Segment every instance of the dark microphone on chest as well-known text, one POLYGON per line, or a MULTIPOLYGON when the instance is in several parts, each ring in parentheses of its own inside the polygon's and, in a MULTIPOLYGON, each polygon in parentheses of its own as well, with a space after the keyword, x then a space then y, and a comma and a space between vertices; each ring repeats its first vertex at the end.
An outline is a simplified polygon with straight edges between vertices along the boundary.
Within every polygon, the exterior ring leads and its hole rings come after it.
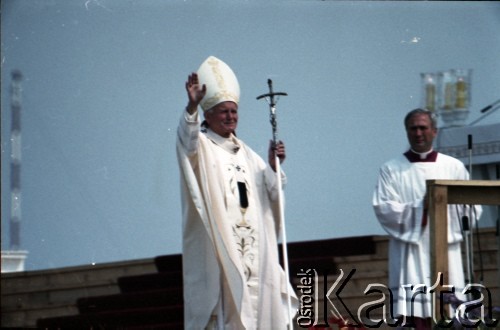
POLYGON ((247 208, 249 203, 248 204, 248 200, 247 193, 246 184, 243 182, 238 181, 237 184, 239 193, 240 201, 240 206, 243 208, 247 208))

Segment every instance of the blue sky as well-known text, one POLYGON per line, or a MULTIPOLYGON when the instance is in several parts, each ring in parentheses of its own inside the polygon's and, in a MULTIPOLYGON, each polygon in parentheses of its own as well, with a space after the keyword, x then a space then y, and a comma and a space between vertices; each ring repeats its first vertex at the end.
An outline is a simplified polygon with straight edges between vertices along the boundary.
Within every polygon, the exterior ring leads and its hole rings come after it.
MULTIPOLYGON (((2 4, 2 146, 2 249, 8 248, 10 127, 9 88, 11 70, 18 69, 23 72, 22 157, 22 248, 28 250, 27 269, 38 269, 152 257, 181 251, 181 224, 178 169, 174 151, 177 122, 186 103, 184 80, 210 54, 225 60, 237 74, 242 89, 238 135, 264 157, 271 132, 267 103, 255 97, 267 91, 267 78, 273 79, 275 90, 289 93, 278 102, 278 131, 287 146, 288 156, 283 166, 289 182, 285 192, 288 241, 384 234, 371 209, 371 196, 380 164, 408 148, 402 122, 405 112, 421 105, 420 73, 459 68, 473 68, 470 122, 480 117, 479 110, 500 98, 500 2, 356 1, 246 1, 4 0, 2 4)), ((485 118, 480 124, 499 123, 500 111, 485 118)))

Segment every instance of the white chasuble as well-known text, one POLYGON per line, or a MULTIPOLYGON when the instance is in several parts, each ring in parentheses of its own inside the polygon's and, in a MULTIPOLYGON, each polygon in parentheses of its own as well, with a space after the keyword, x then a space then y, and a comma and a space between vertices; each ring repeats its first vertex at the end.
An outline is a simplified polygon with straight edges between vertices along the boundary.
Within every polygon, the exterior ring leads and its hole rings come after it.
MULTIPOLYGON (((381 225, 390 236, 389 247, 389 287, 394 296, 393 306, 397 315, 421 317, 431 317, 431 295, 427 292, 437 279, 430 278, 430 237, 428 221, 428 217, 424 215, 424 197, 426 193, 426 180, 441 179, 468 180, 468 173, 464 165, 459 160, 440 153, 435 153, 435 160, 410 162, 408 158, 403 155, 386 163, 381 167, 377 184, 373 196, 373 205, 375 213, 381 225), (426 289, 426 293, 416 294, 426 289), (415 302, 411 304, 413 295, 415 302)), ((455 286, 455 292, 461 292, 465 284, 460 242, 462 241, 461 220, 463 214, 469 214, 468 207, 456 205, 448 205, 448 238, 449 278, 446 283, 455 286)), ((478 219, 481 212, 481 207, 475 207, 475 214, 478 219)))
POLYGON ((231 247, 239 257, 240 261, 240 266, 243 271, 243 280, 248 289, 252 307, 255 319, 257 319, 258 303, 258 261, 259 224, 254 212, 255 206, 255 202, 251 188, 248 165, 246 163, 246 158, 237 139, 233 138, 224 138, 219 136, 212 131, 207 130, 206 135, 210 140, 216 144, 219 148, 213 148, 213 152, 221 165, 223 170, 224 191, 225 203, 227 214, 227 221, 223 224, 230 227, 233 234, 233 239, 231 247), (242 205, 244 198, 247 202, 246 205, 242 205))
MULTIPOLYGON (((292 302, 296 305, 297 299, 279 263, 277 239, 279 231, 278 191, 276 173, 252 150, 233 135, 226 139, 209 130, 201 132, 197 113, 191 116, 186 113, 182 117, 178 128, 177 153, 181 175, 181 183, 183 219, 183 274, 184 296, 184 320, 186 329, 205 329, 209 323, 219 329, 285 329, 287 324, 286 295, 288 284, 292 295, 292 302), (246 193, 247 208, 242 208, 242 193, 246 193)), ((287 178, 282 173, 282 178, 285 183, 287 178)))

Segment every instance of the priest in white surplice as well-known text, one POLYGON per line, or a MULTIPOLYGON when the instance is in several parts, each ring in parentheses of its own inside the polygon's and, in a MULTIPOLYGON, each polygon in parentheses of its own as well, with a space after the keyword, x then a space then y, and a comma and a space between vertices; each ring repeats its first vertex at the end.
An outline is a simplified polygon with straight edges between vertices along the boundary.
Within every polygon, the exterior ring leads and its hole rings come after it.
MULTIPOLYGON (((212 56, 204 61, 197 72, 189 75, 186 85, 188 104, 181 117, 178 129, 177 152, 180 170, 183 212, 183 258, 184 320, 186 329, 285 329, 288 323, 286 298, 287 286, 285 274, 279 263, 277 240, 279 229, 278 189, 274 163, 274 149, 281 162, 286 157, 283 142, 269 148, 269 165, 234 134, 238 121, 239 86, 236 76, 226 63, 212 56), (201 123, 198 105, 202 108, 205 121, 201 123)), ((284 182, 286 177, 281 173, 284 182)))
MULTIPOLYGON (((423 109, 417 109, 408 113, 404 121, 407 137, 410 144, 410 150, 396 158, 387 162, 381 167, 378 180, 373 197, 373 207, 380 223, 390 236, 389 251, 389 286, 394 296, 394 305, 396 316, 415 316, 414 320, 406 319, 407 323, 414 322, 417 329, 431 329, 431 313, 430 294, 416 294, 413 313, 410 306, 412 295, 410 289, 405 289, 404 285, 426 285, 429 289, 438 279, 430 279, 430 245, 428 219, 426 212, 426 180, 437 179, 467 180, 469 175, 463 163, 452 157, 433 151, 433 141, 437 134, 436 118, 433 113, 423 109)), ((448 284, 454 285, 456 292, 461 292, 465 285, 460 243, 462 239, 461 222, 462 214, 470 214, 463 206, 449 205, 448 213, 449 273, 448 284)), ((477 219, 481 211, 480 207, 475 207, 477 219)))

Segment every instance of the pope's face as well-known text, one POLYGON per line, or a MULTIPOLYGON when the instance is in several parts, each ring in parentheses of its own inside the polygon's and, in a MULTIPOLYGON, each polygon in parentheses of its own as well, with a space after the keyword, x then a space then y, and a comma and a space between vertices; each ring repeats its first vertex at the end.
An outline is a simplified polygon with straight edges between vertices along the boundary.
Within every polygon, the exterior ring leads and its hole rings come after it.
POLYGON ((225 137, 229 137, 231 133, 234 133, 236 129, 238 120, 238 106, 235 102, 227 101, 218 104, 211 109, 205 112, 205 118, 211 130, 212 130, 219 135, 225 137))
POLYGON ((433 141, 437 133, 437 129, 432 126, 431 120, 428 115, 424 114, 416 114, 409 118, 406 127, 407 137, 412 149, 417 152, 421 153, 426 152, 431 150, 433 141))

